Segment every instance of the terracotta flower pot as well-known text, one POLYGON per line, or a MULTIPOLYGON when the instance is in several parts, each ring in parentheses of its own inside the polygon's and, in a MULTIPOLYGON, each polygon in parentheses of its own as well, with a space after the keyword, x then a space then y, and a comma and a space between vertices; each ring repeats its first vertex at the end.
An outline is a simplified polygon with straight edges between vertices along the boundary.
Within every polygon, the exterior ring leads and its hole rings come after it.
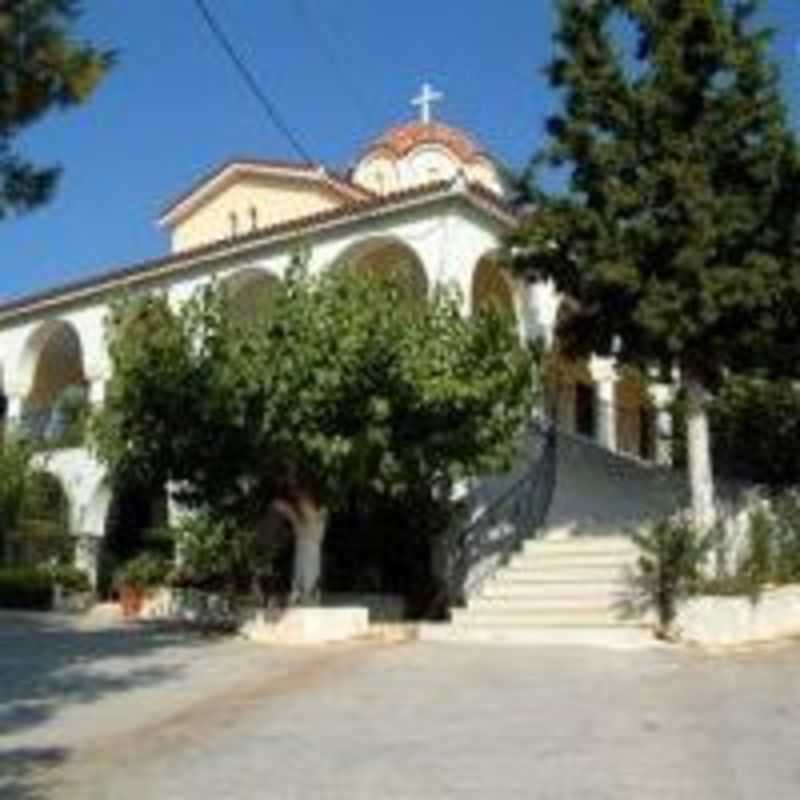
POLYGON ((144 591, 139 587, 125 584, 120 587, 119 592, 120 605, 122 610, 122 614, 124 618, 133 618, 138 616, 141 610, 144 599, 144 591))

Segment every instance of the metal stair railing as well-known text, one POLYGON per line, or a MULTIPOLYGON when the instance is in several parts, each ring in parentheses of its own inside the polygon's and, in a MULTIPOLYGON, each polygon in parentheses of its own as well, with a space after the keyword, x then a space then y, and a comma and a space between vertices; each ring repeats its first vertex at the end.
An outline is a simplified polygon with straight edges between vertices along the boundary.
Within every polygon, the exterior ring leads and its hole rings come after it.
POLYGON ((510 560, 511 556, 521 548, 523 542, 536 536, 542 529, 552 502, 557 478, 557 430, 550 422, 543 420, 534 423, 524 437, 533 441, 535 450, 525 467, 522 476, 467 525, 453 530, 447 537, 447 563, 444 592, 450 606, 462 603, 510 560))

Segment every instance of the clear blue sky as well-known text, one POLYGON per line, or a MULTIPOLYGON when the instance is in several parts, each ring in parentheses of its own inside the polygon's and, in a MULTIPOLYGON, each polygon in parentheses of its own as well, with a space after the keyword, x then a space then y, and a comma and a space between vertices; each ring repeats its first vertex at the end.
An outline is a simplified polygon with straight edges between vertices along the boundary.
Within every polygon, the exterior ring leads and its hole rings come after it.
MULTIPOLYGON (((81 34, 119 50, 119 63, 90 102, 81 108, 52 115, 22 137, 23 150, 37 161, 61 163, 65 172, 55 201, 27 217, 0 222, 0 297, 6 298, 165 253, 168 243, 153 222, 161 207, 205 171, 232 155, 292 158, 290 147, 269 124, 202 22, 192 0, 89 1, 79 29, 81 34)), ((550 55, 554 13, 548 0, 303 0, 310 20, 299 13, 296 0, 206 0, 255 74, 314 158, 336 168, 346 168, 366 142, 386 128, 413 115, 408 102, 426 79, 447 94, 436 113, 445 121, 470 130, 489 150, 512 166, 521 167, 541 140, 542 122, 556 103, 540 70, 550 55)), ((797 124, 800 118, 800 0, 766 0, 767 22, 778 30, 773 55, 782 65, 786 98, 797 124)))

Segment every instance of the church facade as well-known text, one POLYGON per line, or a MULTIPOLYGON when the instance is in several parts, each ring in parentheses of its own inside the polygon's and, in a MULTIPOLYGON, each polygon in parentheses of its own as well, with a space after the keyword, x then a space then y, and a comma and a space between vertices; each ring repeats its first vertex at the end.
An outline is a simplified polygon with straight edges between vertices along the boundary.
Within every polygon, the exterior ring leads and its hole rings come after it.
MULTIPOLYGON (((70 531, 79 542, 78 563, 94 573, 97 546, 105 531, 113 491, 102 467, 80 443, 57 444, 65 395, 81 393, 91 406, 102 404, 110 370, 104 329, 110 303, 123 293, 162 291, 176 308, 202 286, 213 280, 227 284, 234 305, 243 312, 281 279, 299 247, 307 253, 311 272, 333 269, 393 270, 423 297, 438 284, 454 284, 460 290, 465 315, 491 304, 512 311, 523 337, 553 342, 560 299, 551 284, 521 282, 502 269, 498 256, 503 236, 517 224, 501 168, 468 134, 432 120, 427 102, 419 119, 391 129, 365 147, 347 176, 313 165, 254 159, 233 159, 202 178, 166 207, 158 222, 170 233, 171 249, 165 256, 10 301, 0 306, 0 390, 5 430, 17 429, 45 444, 41 465, 59 481, 68 502, 70 531)), ((585 364, 559 363, 553 370, 558 379, 553 405, 562 427, 638 457, 655 457, 654 430, 641 410, 648 405, 635 381, 618 374, 609 360, 593 359, 585 364), (634 415, 619 413, 630 405, 634 415)))

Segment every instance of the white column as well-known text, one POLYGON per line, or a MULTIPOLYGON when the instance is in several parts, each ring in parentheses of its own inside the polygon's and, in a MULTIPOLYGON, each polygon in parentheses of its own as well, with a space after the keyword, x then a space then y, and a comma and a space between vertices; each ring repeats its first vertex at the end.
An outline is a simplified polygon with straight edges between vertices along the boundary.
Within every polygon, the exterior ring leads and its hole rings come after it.
POLYGON ((595 424, 596 438, 599 444, 611 451, 617 451, 617 414, 615 388, 618 376, 613 359, 592 357, 589 365, 590 373, 594 382, 595 394, 595 424))
POLYGON ((537 281, 527 285, 525 292, 527 296, 526 308, 523 321, 526 329, 526 333, 529 340, 541 340, 548 349, 553 346, 555 335, 555 326, 560 299, 551 281, 537 281))
POLYGON ((106 386, 106 381, 104 377, 95 377, 90 380, 89 385, 89 391, 88 396, 89 404, 94 408, 102 406, 105 400, 106 386))
MULTIPOLYGON (((180 491, 180 484, 175 482, 171 482, 167 484, 167 525, 174 532, 191 512, 189 508, 183 504, 176 498, 176 494, 180 491)), ((179 567, 185 563, 184 550, 180 537, 175 537, 174 542, 174 564, 179 567)))
POLYGON ((653 434, 655 438, 653 449, 656 463, 666 466, 672 465, 673 422, 671 410, 675 395, 675 388, 672 384, 656 383, 649 386, 648 391, 654 407, 656 417, 653 434))
POLYGON ((12 433, 19 430, 24 403, 24 398, 22 394, 8 392, 7 397, 7 406, 5 418, 6 431, 12 433))
POLYGON ((76 537, 75 542, 74 563, 76 567, 86 573, 93 589, 97 588, 99 572, 99 561, 102 538, 92 534, 81 534, 76 537))

